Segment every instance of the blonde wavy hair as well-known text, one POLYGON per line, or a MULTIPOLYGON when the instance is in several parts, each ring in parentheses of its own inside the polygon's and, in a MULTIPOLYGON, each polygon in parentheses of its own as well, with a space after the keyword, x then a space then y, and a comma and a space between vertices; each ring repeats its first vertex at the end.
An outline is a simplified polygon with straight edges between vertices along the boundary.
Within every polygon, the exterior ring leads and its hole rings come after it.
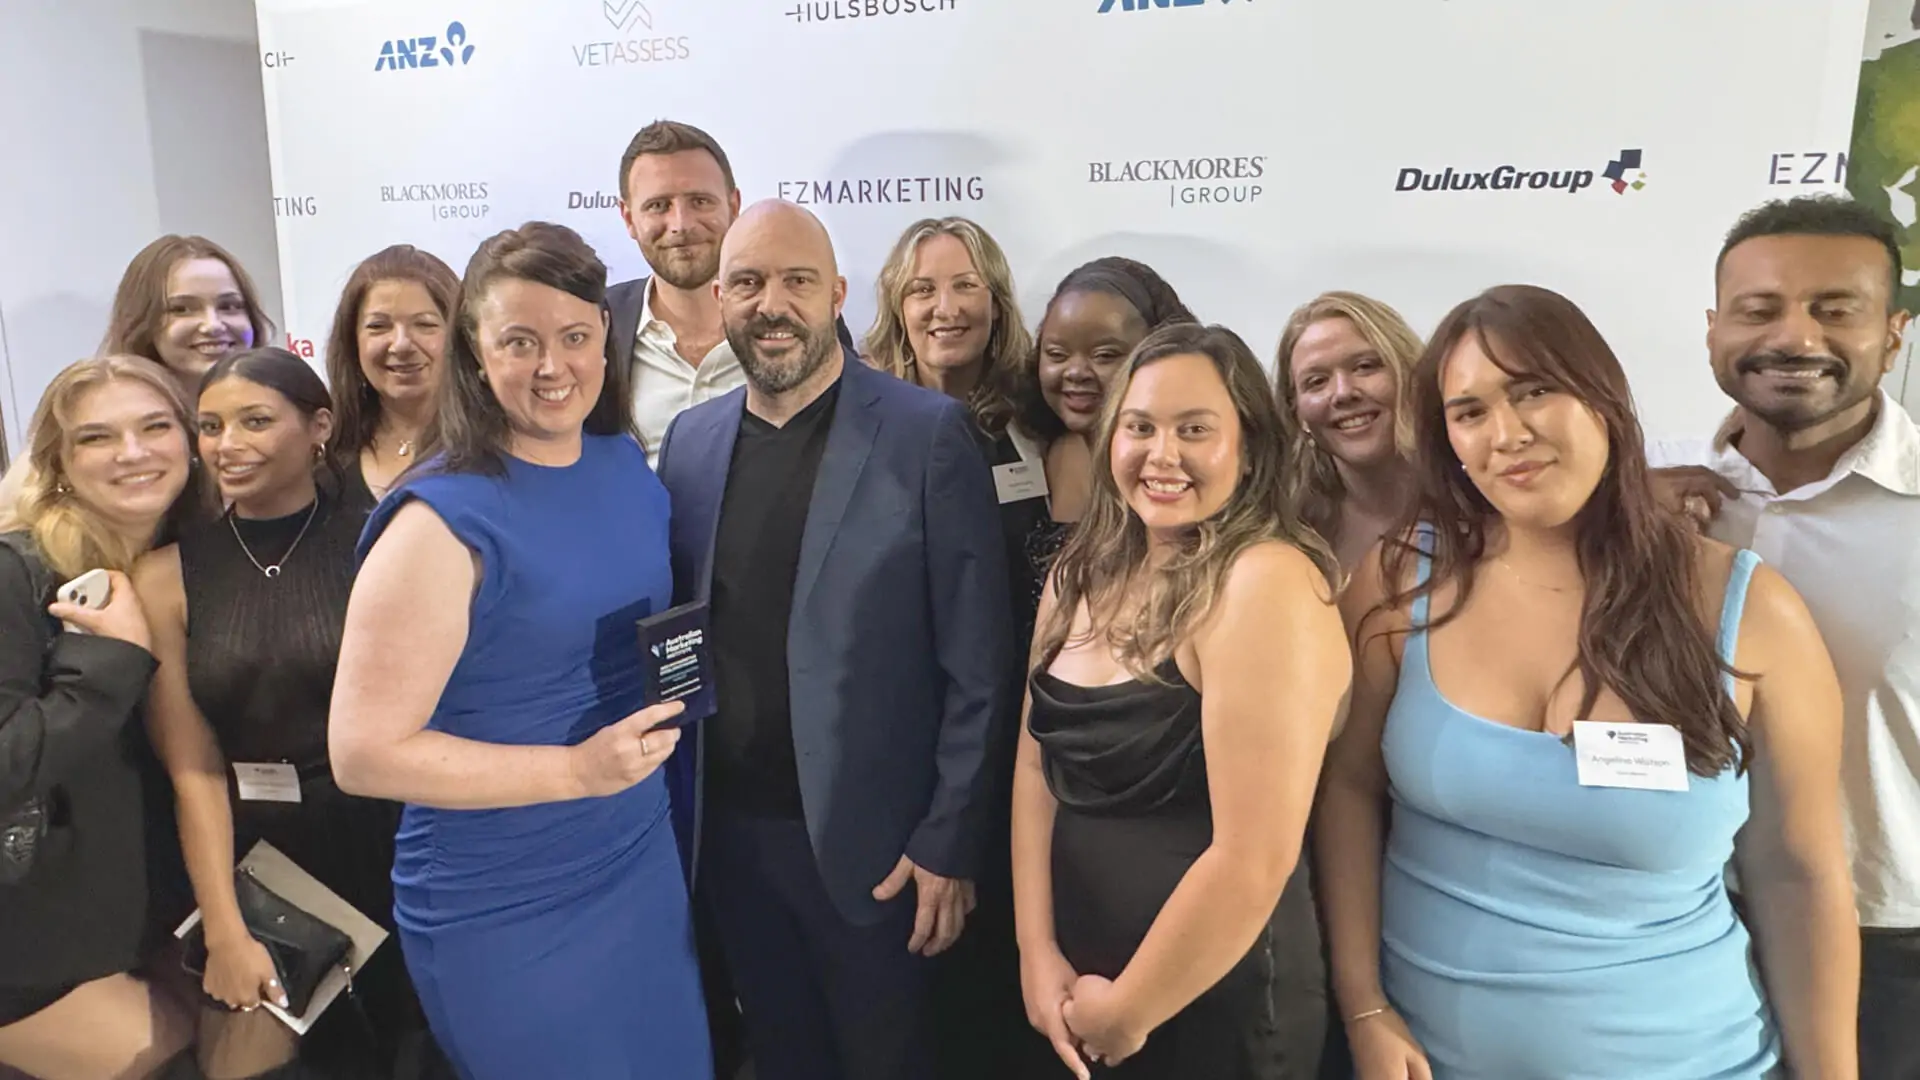
MULTIPOLYGON (((130 571, 135 560, 151 545, 133 543, 117 533, 74 494, 66 481, 66 463, 72 451, 70 433, 81 397, 93 390, 120 379, 138 383, 155 391, 169 404, 192 454, 192 414, 173 376, 158 363, 138 356, 112 355, 78 361, 57 374, 43 395, 29 427, 27 451, 0 483, 5 502, 0 505, 0 532, 28 531, 44 563, 57 575, 70 578, 93 568, 130 571)), ((197 469, 193 469, 175 506, 175 512, 201 504, 202 498, 197 469)))
POLYGON ((1156 669, 1211 611, 1238 556, 1251 546, 1276 539, 1301 549, 1332 584, 1337 572, 1335 557, 1324 539, 1300 517, 1280 483, 1286 464, 1278 408, 1260 364, 1242 338, 1225 327, 1175 321, 1152 332, 1139 343, 1108 390, 1094 447, 1093 487, 1088 508, 1052 568, 1055 602, 1036 635, 1035 670, 1043 669, 1067 642, 1075 611, 1085 602, 1093 633, 1103 633, 1124 666, 1143 678, 1156 679, 1156 669), (1120 491, 1111 469, 1111 449, 1121 406, 1133 377, 1144 367, 1169 357, 1196 354, 1208 357, 1223 380, 1239 421, 1243 472, 1224 507, 1189 530, 1173 557, 1148 571, 1149 534, 1120 491), (1138 609, 1127 617, 1122 608, 1138 575, 1151 573, 1138 609))
POLYGON ((995 310, 984 356, 984 370, 967 404, 978 426, 989 435, 999 435, 1018 412, 1017 387, 1025 364, 1030 360, 1034 346, 1017 303, 1010 264, 998 243, 978 224, 964 217, 926 218, 909 225, 894 246, 876 280, 877 317, 861 345, 868 364, 909 382, 917 382, 917 361, 913 355, 902 313, 915 255, 920 244, 936 235, 950 235, 966 246, 972 264, 987 285, 995 310))
POLYGON ((1415 442, 1412 409, 1412 374, 1425 345, 1402 316, 1389 305, 1359 293, 1338 290, 1326 292, 1295 309, 1284 328, 1277 349, 1272 391, 1278 404, 1287 459, 1284 485, 1307 521, 1319 530, 1330 526, 1346 490, 1332 455, 1311 436, 1297 416, 1297 398, 1292 377, 1292 357, 1301 337, 1310 326, 1329 317, 1347 319, 1390 370, 1395 381, 1394 442, 1403 458, 1411 455, 1415 442))

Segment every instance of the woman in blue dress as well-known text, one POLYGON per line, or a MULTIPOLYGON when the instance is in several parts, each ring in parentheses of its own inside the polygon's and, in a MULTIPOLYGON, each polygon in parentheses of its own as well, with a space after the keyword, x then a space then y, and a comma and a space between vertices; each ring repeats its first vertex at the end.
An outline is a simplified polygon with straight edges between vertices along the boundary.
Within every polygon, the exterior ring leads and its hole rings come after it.
POLYGON ((331 763, 342 790, 405 802, 393 875, 399 941, 436 1037, 466 1079, 707 1080, 712 1068, 685 886, 670 823, 662 765, 677 742, 673 706, 646 708, 636 621, 671 603, 667 498, 632 430, 625 372, 604 362, 606 269, 580 237, 564 227, 535 222, 482 243, 463 279, 459 328, 434 432, 416 470, 402 478, 371 516, 359 545, 363 562, 350 601, 332 708, 331 763))
POLYGON ((1420 489, 1413 528, 1389 536, 1357 571, 1344 605, 1359 653, 1349 722, 1330 755, 1315 838, 1339 1002, 1360 1080, 1759 1080, 1783 1074, 1853 1080, 1859 955, 1839 815, 1840 696, 1833 668, 1799 595, 1751 554, 1705 540, 1656 505, 1624 371, 1596 329, 1570 301, 1544 289, 1505 285, 1462 304, 1440 324, 1415 372, 1413 398, 1420 489), (1740 879, 1748 918, 1738 917, 1726 883, 1730 864, 1740 879))

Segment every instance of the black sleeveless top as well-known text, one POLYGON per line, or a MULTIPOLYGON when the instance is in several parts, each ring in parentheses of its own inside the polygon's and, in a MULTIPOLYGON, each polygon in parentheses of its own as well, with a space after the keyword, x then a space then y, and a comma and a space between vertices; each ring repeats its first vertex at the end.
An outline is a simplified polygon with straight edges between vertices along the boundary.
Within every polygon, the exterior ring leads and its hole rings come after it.
POLYGON ((345 508, 332 496, 323 494, 310 507, 278 520, 251 520, 228 516, 196 525, 181 538, 179 547, 187 613, 187 673, 192 696, 214 731, 228 761, 293 763, 304 777, 328 772, 327 717, 355 563, 354 549, 364 517, 345 508), (278 576, 268 577, 259 566, 280 565, 278 576))
POLYGON ((1085 687, 1067 683, 1043 671, 1033 676, 1030 728, 1042 751, 1043 771, 1056 801, 1065 809, 1102 816, 1138 816, 1162 811, 1209 812, 1209 803, 1201 729, 1201 700, 1170 657, 1155 670, 1159 682, 1137 679, 1107 686, 1085 687))

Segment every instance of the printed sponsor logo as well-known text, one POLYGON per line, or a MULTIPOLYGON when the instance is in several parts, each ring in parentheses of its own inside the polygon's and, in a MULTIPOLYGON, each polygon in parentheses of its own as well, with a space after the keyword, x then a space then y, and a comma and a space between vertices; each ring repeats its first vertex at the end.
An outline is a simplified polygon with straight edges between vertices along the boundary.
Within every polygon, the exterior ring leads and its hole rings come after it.
POLYGON ((814 23, 869 19, 884 17, 943 13, 957 11, 957 0, 799 0, 784 15, 798 23, 814 23))
POLYGON ((1266 154, 1176 158, 1155 158, 1089 162, 1088 182, 1092 184, 1138 184, 1164 188, 1169 207, 1256 203, 1264 193, 1262 184, 1268 159, 1266 154))
POLYGON ((262 65, 269 70, 277 70, 291 66, 296 58, 293 53, 277 50, 270 50, 262 53, 262 65))
POLYGON ((570 191, 568 195, 566 209, 570 211, 611 209, 617 209, 620 202, 618 192, 600 192, 570 191))
POLYGON ((1777 186, 1794 185, 1814 185, 1845 186, 1847 174, 1848 156, 1844 151, 1804 151, 1771 154, 1768 172, 1768 184, 1777 186))
POLYGON ((484 219, 490 212, 488 182, 445 182, 384 185, 380 187, 380 201, 384 203, 424 205, 435 219, 484 219))
MULTIPOLYGON (((1097 14, 1106 14, 1119 11, 1129 12, 1185 8, 1196 8, 1214 4, 1231 4, 1235 0, 1100 0, 1097 14)), ((1242 0, 1242 6, 1248 6, 1253 0, 1242 0)))
POLYGON ((276 217, 289 218, 317 217, 318 211, 316 196, 306 196, 277 196, 272 199, 276 217))
POLYGON ((655 0, 651 6, 642 0, 597 0, 596 6, 608 27, 621 37, 610 39, 602 38, 573 44, 572 51, 577 66, 583 68, 623 68, 691 59, 693 54, 688 36, 668 33, 665 24, 657 20, 655 8, 665 7, 661 0, 655 0))
POLYGON ((1408 165, 1399 171, 1394 190, 1403 193, 1558 191, 1573 194, 1595 187, 1596 179, 1605 179, 1610 189, 1619 194, 1643 188, 1648 180, 1642 168, 1642 150, 1622 150, 1598 174, 1591 168, 1546 169, 1506 164, 1483 169, 1447 167, 1436 171, 1408 165))
POLYGON ((931 204, 977 203, 987 197, 982 176, 941 176, 844 178, 779 181, 778 198, 801 205, 931 204))
POLYGON ((444 34, 391 39, 383 43, 377 56, 374 70, 396 72, 429 68, 465 66, 473 60, 477 48, 468 40, 468 33, 462 22, 454 21, 447 26, 444 34))

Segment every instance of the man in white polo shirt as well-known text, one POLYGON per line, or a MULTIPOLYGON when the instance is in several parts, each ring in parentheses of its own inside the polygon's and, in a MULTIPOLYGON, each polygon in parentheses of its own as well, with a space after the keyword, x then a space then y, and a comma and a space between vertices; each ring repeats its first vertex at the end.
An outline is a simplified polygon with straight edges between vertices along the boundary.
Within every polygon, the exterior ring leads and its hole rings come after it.
POLYGON ((1708 343, 1714 375, 1736 407, 1712 440, 1655 443, 1649 454, 1670 489, 1719 541, 1753 549, 1797 588, 1817 621, 1842 683, 1845 705, 1843 784, 1862 943, 1860 1030, 1862 1078, 1920 1078, 1920 427, 1879 384, 1898 356, 1909 315, 1894 306, 1901 262, 1892 227, 1862 205, 1830 196, 1769 203, 1743 216, 1725 240, 1716 271, 1716 308, 1709 313, 1708 343))
MULTIPOLYGON (((606 351, 609 363, 631 366, 635 414, 650 464, 657 467, 659 446, 672 419, 686 409, 744 385, 746 377, 726 340, 715 286, 721 242, 740 210, 741 199, 727 155, 711 135, 692 125, 659 119, 637 132, 621 159, 619 211, 631 238, 637 243, 653 275, 611 285, 606 298, 611 317, 606 351)), ((858 353, 843 320, 836 327, 843 347, 850 356, 858 353)))

